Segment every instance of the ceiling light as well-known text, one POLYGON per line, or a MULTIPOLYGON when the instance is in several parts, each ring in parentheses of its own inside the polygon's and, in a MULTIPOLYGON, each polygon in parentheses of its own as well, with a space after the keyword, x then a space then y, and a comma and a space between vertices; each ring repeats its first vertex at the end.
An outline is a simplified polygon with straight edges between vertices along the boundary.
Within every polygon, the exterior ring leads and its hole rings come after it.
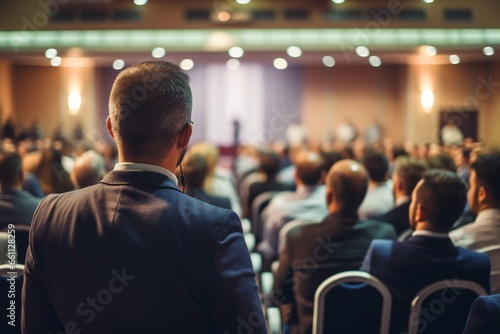
POLYGON ((425 49, 425 53, 429 56, 433 56, 437 55, 437 49, 433 46, 426 46, 425 49))
POLYGON ((116 59, 113 63, 112 67, 116 70, 120 70, 124 68, 125 64, 124 60, 122 59, 116 59))
POLYGON ((61 65, 62 63, 62 58, 57 56, 53 57, 50 61, 50 63, 51 65, 56 67, 61 65))
POLYGON ((180 62, 180 67, 181 69, 186 71, 190 70, 194 67, 194 63, 193 60, 189 59, 185 59, 180 62))
POLYGON ((435 1, 433 0, 423 0, 424 3, 432 3, 435 1))
POLYGON ((239 4, 246 4, 250 3, 251 0, 237 0, 235 1, 239 4))
POLYGON ((142 6, 140 5, 144 5, 149 1, 147 0, 134 0, 134 4, 137 5, 142 6))
POLYGON ((335 64, 335 59, 331 56, 324 56, 322 60, 324 65, 327 67, 333 67, 335 64))
POLYGON ((231 17, 230 13, 226 11, 222 11, 218 13, 217 17, 219 21, 224 22, 229 21, 231 17))
POLYGON ((237 70, 240 66, 240 61, 237 59, 229 59, 226 64, 227 68, 230 70, 237 70))
POLYGON ((494 47, 488 46, 484 48, 483 51, 486 56, 490 56, 494 55, 495 52, 493 48, 494 47))
POLYGON ((45 57, 50 58, 48 59, 54 58, 58 54, 57 50, 53 48, 50 48, 45 51, 45 57))
POLYGON ((454 54, 449 56, 449 60, 451 64, 459 64, 460 62, 460 57, 457 55, 454 54))
POLYGON ((369 58, 369 62, 373 67, 377 67, 381 66, 382 62, 380 58, 377 56, 370 56, 369 58))
POLYGON ((358 46, 355 51, 358 56, 363 57, 368 57, 370 53, 369 49, 367 47, 363 46, 358 46))
POLYGON ((288 64, 286 60, 282 58, 276 58, 273 62, 274 67, 277 69, 282 70, 287 68, 288 64))
POLYGON ((291 46, 287 48, 287 54, 291 57, 300 57, 302 55, 302 51, 299 47, 295 46, 291 46))
POLYGON ((235 46, 233 47, 231 47, 228 52, 229 56, 233 58, 239 58, 243 56, 244 55, 244 51, 241 47, 235 46))
POLYGON ((345 2, 345 0, 332 0, 333 3, 340 4, 345 2))
POLYGON ((151 55, 155 58, 161 58, 165 56, 166 52, 167 51, 163 48, 161 47, 157 47, 153 49, 151 55))
POLYGON ((430 109, 433 107, 434 103, 434 95, 432 91, 428 89, 426 89, 422 91, 421 96, 421 103, 423 108, 426 109, 430 109))

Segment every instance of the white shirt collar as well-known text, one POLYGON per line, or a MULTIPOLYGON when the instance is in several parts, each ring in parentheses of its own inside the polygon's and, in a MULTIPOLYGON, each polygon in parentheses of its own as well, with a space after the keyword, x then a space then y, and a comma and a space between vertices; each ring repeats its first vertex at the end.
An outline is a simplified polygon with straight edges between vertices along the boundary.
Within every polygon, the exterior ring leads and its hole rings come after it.
POLYGON ((439 238, 449 238, 448 234, 446 233, 441 233, 425 230, 417 230, 419 231, 414 231, 412 234, 412 236, 423 236, 439 238))
POLYGON ((113 170, 120 171, 145 171, 159 173, 164 175, 171 179, 175 184, 178 187, 178 181, 176 176, 170 171, 166 169, 156 165, 146 164, 140 163, 124 162, 120 162, 115 165, 113 170))
POLYGON ((500 209, 498 208, 488 208, 490 209, 485 209, 479 212, 474 223, 475 224, 479 223, 480 224, 493 224, 497 225, 500 220, 500 209))
POLYGON ((395 202, 395 206, 397 207, 405 203, 410 202, 411 198, 408 196, 402 196, 398 198, 397 198, 395 202))

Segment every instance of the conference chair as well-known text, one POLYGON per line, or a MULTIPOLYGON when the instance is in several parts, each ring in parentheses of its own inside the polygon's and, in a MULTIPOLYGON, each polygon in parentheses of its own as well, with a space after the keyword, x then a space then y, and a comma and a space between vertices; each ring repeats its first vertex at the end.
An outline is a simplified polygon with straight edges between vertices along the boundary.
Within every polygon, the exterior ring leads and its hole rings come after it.
POLYGON ((273 196, 280 192, 278 191, 268 191, 270 192, 265 192, 257 196, 254 200, 252 205, 250 217, 252 225, 252 231, 256 238, 256 245, 262 240, 263 226, 264 221, 260 218, 261 214, 270 202, 273 196))
POLYGON ((14 264, 16 265, 4 264, 0 266, 0 289, 1 293, 0 298, 0 333, 5 334, 20 334, 21 330, 20 323, 21 323, 22 297, 22 289, 24 273, 24 265, 14 264), (13 326, 9 324, 12 321, 13 326), (13 300, 15 304, 11 304, 13 300))
POLYGON ((428 285, 420 290, 416 295, 412 302, 410 312, 409 321, 408 334, 444 333, 449 334, 462 333, 465 326, 471 305, 476 298, 487 293, 482 287, 474 282, 463 280, 452 279, 441 281, 428 285))
POLYGON ((389 333, 392 299, 390 292, 380 280, 366 272, 356 271, 347 271, 332 276, 325 280, 316 290, 314 301, 313 334, 336 333, 378 333, 385 334, 389 333))

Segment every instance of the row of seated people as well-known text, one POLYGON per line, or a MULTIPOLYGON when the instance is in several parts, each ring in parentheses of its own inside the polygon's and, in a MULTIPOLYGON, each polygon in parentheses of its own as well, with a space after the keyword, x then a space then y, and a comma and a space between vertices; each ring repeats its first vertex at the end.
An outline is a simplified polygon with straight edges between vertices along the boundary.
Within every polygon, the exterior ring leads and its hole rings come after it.
MULTIPOLYGON (((297 226, 288 231, 284 247, 279 256, 279 265, 275 278, 273 302, 282 307, 285 323, 292 333, 311 333, 314 294, 318 286, 328 277, 339 272, 359 269, 370 273, 379 278, 389 289, 393 298, 391 333, 405 332, 408 327, 409 312, 411 300, 421 288, 431 283, 447 279, 461 279, 475 282, 490 294, 492 269, 488 255, 454 246, 454 234, 448 235, 449 231, 463 212, 467 199, 467 189, 464 181, 456 174, 448 171, 435 169, 424 172, 412 193, 409 214, 410 225, 415 231, 407 241, 395 242, 396 234, 393 225, 373 220, 360 218, 357 212, 365 196, 368 186, 368 173, 362 165, 352 160, 344 160, 335 164, 330 170, 326 179, 326 198, 329 214, 320 224, 314 223, 297 226)), ((471 210, 481 212, 498 210, 500 202, 500 154, 486 154, 473 163, 468 195, 471 210)), ((475 322, 472 316, 471 324, 475 322)))

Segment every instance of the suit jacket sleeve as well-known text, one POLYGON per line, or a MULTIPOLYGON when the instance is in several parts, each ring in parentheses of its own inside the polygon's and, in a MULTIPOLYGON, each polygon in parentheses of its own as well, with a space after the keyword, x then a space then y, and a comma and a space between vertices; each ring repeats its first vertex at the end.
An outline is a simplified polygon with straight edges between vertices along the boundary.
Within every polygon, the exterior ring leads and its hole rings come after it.
MULTIPOLYGON (((22 293, 22 318, 21 322, 22 332, 26 334, 35 333, 65 332, 45 288, 44 284, 39 275, 35 255, 37 251, 34 240, 37 236, 36 230, 39 225, 44 223, 44 218, 40 219, 38 212, 43 212, 43 200, 35 212, 32 224, 30 235, 29 245, 26 256, 25 264, 24 281, 22 293)), ((68 325, 68 331, 72 331, 70 322, 68 325)))
POLYGON ((241 223, 234 212, 229 211, 220 223, 214 247, 212 268, 209 276, 207 292, 209 296, 209 311, 213 320, 216 333, 252 332, 256 334, 267 333, 264 317, 256 285, 255 276, 247 247, 241 232, 241 223))
POLYGON ((482 334, 493 333, 492 324, 498 320, 496 317, 492 319, 489 305, 484 297, 478 297, 472 305, 463 334, 476 334, 480 333, 482 334))

